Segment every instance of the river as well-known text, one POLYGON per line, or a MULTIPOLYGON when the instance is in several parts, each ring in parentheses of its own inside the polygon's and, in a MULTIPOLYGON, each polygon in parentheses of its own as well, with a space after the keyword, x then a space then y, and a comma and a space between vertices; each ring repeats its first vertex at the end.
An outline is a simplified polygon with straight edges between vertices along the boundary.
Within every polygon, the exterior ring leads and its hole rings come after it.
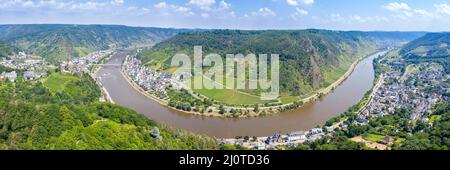
POLYGON ((99 79, 116 104, 132 109, 156 121, 165 123, 171 126, 191 131, 195 133, 208 135, 220 138, 231 138, 237 136, 267 136, 279 132, 285 133, 295 131, 305 131, 324 123, 331 118, 345 112, 348 108, 357 103, 372 86, 374 79, 373 59, 383 52, 381 52, 370 56, 362 60, 355 68, 352 74, 340 85, 331 93, 322 98, 322 100, 307 104, 300 108, 294 110, 265 117, 259 117, 238 119, 230 118, 208 117, 183 113, 163 106, 143 95, 130 86, 121 73, 119 66, 112 66, 123 63, 126 53, 124 52, 119 52, 105 64, 111 64, 102 67, 98 73, 99 79))

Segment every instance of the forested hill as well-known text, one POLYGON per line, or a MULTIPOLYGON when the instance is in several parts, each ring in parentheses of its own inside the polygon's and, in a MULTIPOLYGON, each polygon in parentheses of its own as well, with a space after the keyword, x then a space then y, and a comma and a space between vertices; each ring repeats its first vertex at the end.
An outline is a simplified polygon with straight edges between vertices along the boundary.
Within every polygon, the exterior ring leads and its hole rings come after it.
POLYGON ((450 33, 430 33, 413 41, 412 41, 404 46, 401 51, 401 54, 407 55, 408 54, 412 54, 420 56, 438 57, 439 56, 449 56, 450 54, 450 33))
POLYGON ((44 57, 49 61, 54 63, 65 60, 71 57, 79 57, 96 50, 102 50, 110 48, 111 46, 124 47, 135 45, 143 45, 154 44, 171 37, 180 32, 187 31, 182 29, 151 28, 137 27, 131 27, 115 25, 0 25, 0 41, 6 42, 12 45, 44 57))
POLYGON ((404 57, 407 62, 415 63, 416 62, 428 61, 440 63, 444 66, 447 73, 450 73, 450 33, 429 33, 424 36, 417 39, 407 44, 400 50, 400 54, 404 57))
POLYGON ((219 145, 215 139, 190 133, 185 131, 163 126, 134 111, 112 104, 104 102, 97 102, 100 96, 100 90, 95 81, 88 76, 78 77, 66 74, 52 73, 47 79, 35 81, 25 81, 20 77, 13 83, 7 80, 0 81, 0 128, 0 150, 46 150, 50 149, 61 150, 133 150, 138 149, 142 150, 153 149, 161 150, 168 149, 218 149, 219 145))
POLYGON ((288 95, 298 95, 305 94, 312 91, 317 88, 326 86, 337 80, 350 66, 356 59, 375 51, 377 47, 373 41, 361 32, 348 32, 321 30, 275 31, 276 30, 259 31, 222 30, 214 30, 216 31, 182 33, 161 43, 157 44, 154 48, 140 54, 141 59, 150 66, 159 69, 167 69, 170 63, 170 59, 175 53, 184 52, 192 56, 194 46, 199 45, 203 46, 204 54, 212 52, 221 54, 222 57, 226 54, 236 54, 241 53, 245 55, 249 53, 262 54, 280 54, 281 64, 280 77, 282 91, 290 94, 288 95))
POLYGON ((376 42, 379 47, 400 47, 405 44, 420 37, 424 36, 427 32, 393 32, 377 31, 373 31, 371 32, 365 32, 366 35, 370 38, 376 42))
POLYGON ((14 54, 17 50, 18 49, 6 43, 0 42, 0 58, 8 56, 14 54))

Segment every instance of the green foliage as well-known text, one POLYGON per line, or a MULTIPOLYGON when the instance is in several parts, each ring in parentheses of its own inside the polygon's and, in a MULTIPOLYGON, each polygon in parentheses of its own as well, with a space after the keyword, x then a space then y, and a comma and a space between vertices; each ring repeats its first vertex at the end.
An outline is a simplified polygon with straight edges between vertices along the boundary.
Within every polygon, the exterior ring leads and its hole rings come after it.
POLYGON ((442 115, 439 120, 435 121, 433 127, 425 128, 423 132, 418 132, 413 135, 408 137, 403 143, 394 149, 413 150, 448 150, 450 147, 450 106, 447 102, 443 102, 434 106, 434 114, 442 115))
POLYGON ((50 149, 65 150, 82 149, 95 150, 100 149, 113 150, 158 149, 220 149, 216 140, 159 124, 129 109, 123 108, 113 104, 96 102, 100 96, 100 89, 90 77, 85 76, 72 79, 67 83, 65 88, 55 93, 51 92, 47 86, 39 81, 33 82, 26 82, 19 79, 14 83, 7 81, 0 81, 0 136, 0 149, 26 150, 31 149, 50 149), (154 127, 158 127, 161 138, 157 139, 151 134, 154 127))
POLYGON ((178 53, 185 53, 192 57, 194 46, 202 46, 204 55, 211 53, 216 53, 224 57, 228 54, 242 54, 246 55, 250 53, 259 54, 279 54, 281 62, 280 73, 280 83, 281 91, 290 95, 296 96, 308 94, 315 90, 337 80, 343 74, 343 70, 347 70, 356 59, 374 51, 376 47, 372 41, 364 34, 360 32, 346 32, 319 30, 283 31, 252 31, 230 30, 216 30, 212 31, 181 33, 176 36, 154 46, 154 48, 144 51, 138 55, 147 65, 153 68, 168 71, 173 69, 170 66, 171 57, 178 53), (339 75, 334 73, 339 71, 339 75))
POLYGON ((54 93, 59 92, 61 92, 66 86, 69 82, 73 80, 77 80, 77 77, 71 74, 53 73, 55 74, 51 74, 45 81, 45 86, 49 88, 50 91, 54 93))
POLYGON ((0 58, 6 57, 12 55, 16 52, 17 52, 18 49, 12 46, 2 42, 0 42, 0 58))
POLYGON ((447 74, 450 73, 450 33, 429 33, 424 36, 413 41, 407 44, 400 50, 400 54, 401 54, 408 64, 413 64, 421 62, 435 62, 443 65, 447 74))
POLYGON ((207 108, 212 105, 212 101, 208 99, 199 99, 192 96, 188 91, 183 89, 179 91, 172 89, 168 91, 168 95, 170 99, 168 105, 175 108, 186 111, 195 111, 203 113, 206 109, 207 108))
POLYGON ((7 72, 15 71, 13 69, 6 67, 2 65, 0 65, 0 73, 7 72))
POLYGON ((350 140, 346 137, 341 135, 336 135, 332 137, 327 136, 323 138, 316 140, 312 142, 307 142, 304 144, 299 145, 291 149, 298 150, 359 150, 368 149, 362 143, 354 142, 350 140))

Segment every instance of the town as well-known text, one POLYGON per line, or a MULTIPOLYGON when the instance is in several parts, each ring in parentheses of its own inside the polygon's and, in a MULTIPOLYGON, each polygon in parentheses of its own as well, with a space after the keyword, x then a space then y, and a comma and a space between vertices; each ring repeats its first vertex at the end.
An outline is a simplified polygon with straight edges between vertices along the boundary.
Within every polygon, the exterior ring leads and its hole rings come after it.
MULTIPOLYGON (((386 60, 386 55, 380 57, 379 64, 383 64, 392 68, 381 75, 373 88, 369 98, 369 102, 357 112, 357 118, 351 123, 355 125, 367 125, 374 118, 391 114, 401 109, 407 109, 410 113, 409 121, 414 122, 418 120, 426 123, 433 124, 425 115, 431 113, 431 107, 439 101, 450 101, 450 97, 443 95, 450 87, 449 81, 450 75, 445 74, 444 68, 440 65, 435 63, 424 63, 407 65, 405 69, 403 65, 397 64, 403 59, 398 59, 391 61, 386 60), (402 74, 401 70, 405 70, 402 74)), ((351 124, 344 117, 339 121, 329 126, 322 125, 322 126, 306 131, 291 132, 286 134, 276 133, 272 136, 264 137, 257 137, 241 136, 231 139, 220 139, 221 144, 237 145, 258 150, 279 149, 280 146, 294 147, 300 144, 317 140, 326 136, 332 136, 334 131, 339 129, 344 130, 351 124)), ((379 143, 367 141, 359 136, 352 138, 353 141, 365 143, 369 147, 375 149, 388 149, 393 143, 393 139, 386 135, 379 143)))
MULTIPOLYGON (((8 68, 25 71, 23 73, 23 78, 27 81, 36 79, 47 76, 47 70, 54 68, 55 67, 45 61, 39 57, 33 56, 27 53, 22 51, 23 52, 18 52, 18 54, 12 55, 4 58, 0 61, 0 65, 2 65, 8 68)), ((11 71, 13 72, 4 72, 0 74, 0 80, 5 79, 7 79, 14 82, 17 78, 19 74, 15 71, 11 71)))
POLYGON ((160 98, 160 99, 167 100, 168 98, 166 88, 174 88, 174 83, 171 75, 167 73, 157 71, 149 68, 141 64, 141 61, 135 57, 128 56, 125 61, 123 65, 123 72, 129 76, 133 81, 143 89, 151 94, 160 98))
MULTIPOLYGON (((394 113, 397 110, 403 108, 410 109, 411 115, 410 119, 412 120, 423 119, 423 121, 428 122, 427 118, 421 118, 425 113, 429 112, 432 106, 440 100, 445 98, 441 95, 445 92, 450 85, 444 81, 450 77, 442 75, 444 71, 441 65, 430 63, 424 63, 417 65, 409 65, 403 76, 400 71, 397 70, 389 71, 382 75, 383 83, 374 90, 374 94, 371 101, 361 113, 361 117, 366 117, 371 115, 376 116, 381 116, 394 113), (431 90, 432 88, 436 90, 431 90)), ((444 100, 449 100, 447 96, 444 100)))
POLYGON ((108 58, 114 54, 114 50, 106 50, 102 51, 98 51, 91 53, 86 56, 78 58, 75 58, 67 61, 63 61, 60 65, 60 71, 64 73, 67 73, 79 75, 83 73, 87 73, 90 74, 95 72, 98 67, 95 65, 100 64, 108 58))
MULTIPOLYGON (((22 76, 25 81, 35 80, 44 77, 48 76, 48 71, 57 69, 58 67, 47 62, 39 57, 32 55, 22 51, 17 54, 9 56, 4 58, 0 61, 0 65, 23 72, 23 75, 19 75, 16 71, 6 72, 0 73, 0 80, 6 79, 13 82, 20 76, 22 76)), ((114 50, 107 50, 103 51, 97 51, 89 54, 83 57, 70 59, 61 63, 59 66, 59 72, 66 73, 77 75, 82 75, 83 73, 90 74, 95 74, 95 69, 99 68, 95 66, 108 58, 107 57, 112 55, 114 50)))

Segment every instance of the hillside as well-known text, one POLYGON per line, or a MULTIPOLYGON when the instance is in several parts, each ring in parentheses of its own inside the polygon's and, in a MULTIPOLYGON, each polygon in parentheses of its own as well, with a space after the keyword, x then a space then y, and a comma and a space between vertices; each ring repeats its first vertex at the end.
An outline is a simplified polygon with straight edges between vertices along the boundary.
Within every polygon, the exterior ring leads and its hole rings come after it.
POLYGON ((429 57, 437 57, 448 56, 450 53, 450 33, 430 33, 413 41, 412 41, 404 46, 401 51, 401 54, 408 55, 415 55, 424 57, 428 56, 429 57))
POLYGON ((6 43, 0 42, 0 58, 6 57, 13 54, 17 51, 17 48, 14 47, 6 43))
POLYGON ((448 74, 450 71, 450 33, 430 33, 413 41, 412 41, 404 46, 400 51, 400 53, 404 58, 408 62, 414 63, 416 62, 429 61, 436 62, 442 64, 445 68, 448 74))
POLYGON ((25 49, 32 53, 42 56, 52 63, 56 63, 67 59, 71 57, 76 57, 83 56, 93 51, 107 49, 114 46, 119 47, 126 47, 134 45, 147 45, 156 43, 173 36, 178 33, 186 30, 155 28, 132 27, 112 25, 0 25, 0 41, 8 42, 10 45, 14 45, 22 49, 25 49))
POLYGON ((379 47, 400 47, 405 44, 420 37, 424 36, 427 32, 388 32, 378 31, 374 31, 372 32, 365 32, 366 35, 370 38, 376 42, 379 47))
POLYGON ((19 78, 14 84, 9 81, 0 81, 0 98, 9 100, 0 100, 0 150, 129 150, 146 150, 187 149, 219 149, 216 140, 159 124, 131 110, 113 104, 97 102, 100 95, 100 89, 89 76, 78 77, 70 75, 62 75, 54 72, 47 80, 32 82, 26 82, 19 78))
POLYGON ((192 56, 194 46, 199 45, 203 46, 203 53, 207 54, 212 52, 220 54, 223 58, 227 54, 236 54, 241 53, 245 55, 249 53, 262 54, 280 54, 281 65, 280 82, 281 90, 284 96, 294 96, 309 95, 319 88, 328 86, 335 81, 340 78, 357 59, 375 51, 377 47, 374 42, 361 32, 347 32, 320 30, 278 31, 250 31, 228 30, 217 30, 215 31, 182 33, 156 45, 151 49, 140 53, 139 57, 149 66, 156 69, 170 71, 169 65, 171 57, 176 53, 184 52, 192 56))

